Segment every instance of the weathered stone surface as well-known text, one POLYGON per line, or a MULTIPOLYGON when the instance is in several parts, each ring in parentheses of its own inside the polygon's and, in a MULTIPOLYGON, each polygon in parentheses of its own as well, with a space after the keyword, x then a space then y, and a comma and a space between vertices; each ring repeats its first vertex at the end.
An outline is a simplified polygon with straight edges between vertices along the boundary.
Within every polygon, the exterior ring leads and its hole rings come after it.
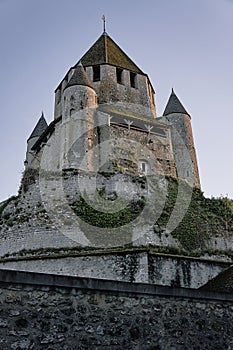
MULTIPOLYGON (((27 261, 27 259, 21 261, 0 263, 1 269, 8 269, 24 271, 42 272, 46 271, 47 273, 60 275, 75 276, 115 280, 116 281, 124 281, 142 283, 150 283, 167 286, 191 288, 198 288, 205 284, 231 265, 219 262, 211 262, 207 260, 188 259, 176 257, 171 257, 155 254, 151 254, 146 251, 127 251, 116 254, 100 254, 94 255, 93 253, 85 256, 67 257, 56 259, 46 258, 27 261)), ((7 302, 11 302, 11 298, 7 302)))
MULTIPOLYGON (((197 294, 191 292, 189 297, 181 290, 175 290, 181 296, 164 296, 160 294, 147 294, 147 291, 139 293, 111 291, 111 285, 106 286, 106 291, 62 287, 50 286, 39 286, 18 283, 14 286, 5 283, 1 288, 0 301, 1 308, 0 349, 24 350, 37 349, 57 350, 100 349, 153 349, 161 350, 192 349, 229 350, 233 349, 233 305, 231 300, 227 301, 220 295, 218 300, 211 299, 205 294, 199 294, 199 299, 196 299, 197 294), (14 302, 14 313, 12 313, 12 304, 4 302, 10 296, 14 302)), ((38 277, 32 275, 34 282, 38 277)))
MULTIPOLYGON (((10 214, 9 220, 3 220, 0 229, 1 244, 0 249, 0 256, 5 258, 0 263, 0 268, 52 273, 124 281, 150 283, 191 288, 199 288, 225 269, 231 264, 231 258, 222 252, 222 256, 215 256, 206 254, 198 259, 193 259, 177 256, 169 256, 165 254, 152 254, 154 248, 166 248, 174 250, 180 248, 180 242, 167 231, 162 231, 158 225, 142 233, 143 225, 132 225, 129 231, 129 240, 125 243, 131 243, 131 248, 129 249, 119 242, 120 249, 116 252, 94 253, 93 248, 96 244, 95 237, 98 237, 94 227, 92 236, 90 237, 90 252, 84 252, 78 243, 63 234, 64 222, 57 227, 42 204, 39 180, 35 178, 35 182, 29 185, 27 191, 18 198, 12 201, 4 208, 3 215, 10 214)), ((139 181, 126 174, 119 173, 114 175, 114 179, 109 176, 98 174, 96 184, 98 190, 104 189, 104 196, 111 196, 116 192, 128 202, 138 200, 146 194, 147 190, 143 180, 139 181)), ((54 209, 58 214, 58 219, 63 215, 67 222, 70 215, 75 215, 71 204, 79 199, 80 189, 76 184, 85 180, 85 174, 70 170, 65 173, 62 179, 64 192, 67 200, 63 208, 60 201, 56 201, 59 189, 55 175, 50 175, 51 181, 55 183, 54 187, 48 186, 47 191, 51 201, 55 202, 54 209)), ((232 249, 232 243, 233 235, 225 233, 218 236, 209 237, 206 248, 224 249, 226 252, 232 249)), ((109 233, 104 237, 103 245, 111 238, 113 234, 109 233)), ((77 237, 81 232, 81 227, 75 226, 77 237)), ((95 176, 90 174, 91 181, 95 176)), ((90 185, 89 191, 94 192, 90 185)))

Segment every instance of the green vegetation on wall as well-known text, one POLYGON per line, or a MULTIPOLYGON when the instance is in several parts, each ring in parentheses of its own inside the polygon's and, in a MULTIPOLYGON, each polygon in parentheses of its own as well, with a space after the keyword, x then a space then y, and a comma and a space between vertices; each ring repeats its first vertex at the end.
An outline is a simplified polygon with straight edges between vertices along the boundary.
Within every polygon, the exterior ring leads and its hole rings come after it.
MULTIPOLYGON (((184 249, 188 251, 192 251, 205 248, 205 243, 209 237, 233 232, 233 200, 226 198, 205 198, 201 190, 193 187, 191 200, 188 208, 182 220, 172 233, 171 233, 173 237, 178 239, 184 249)), ((155 225, 155 232, 158 231, 157 227, 165 227, 170 217, 177 199, 178 183, 175 179, 169 179, 168 186, 168 194, 164 209, 162 214, 155 225)), ((184 196, 190 192, 190 186, 184 182, 182 184, 184 192, 184 196)))
POLYGON ((118 198, 118 197, 115 191, 111 199, 104 199, 105 192, 105 188, 103 186, 98 192, 98 197, 96 194, 94 201, 94 207, 90 204, 87 198, 80 197, 78 200, 72 203, 72 208, 79 218, 91 225, 103 228, 114 228, 122 226, 127 224, 133 221, 139 215, 142 210, 144 206, 145 201, 143 197, 136 201, 132 201, 125 206, 124 200, 118 198), (118 205, 116 204, 114 212, 108 212, 109 205, 116 200, 118 200, 118 205), (117 207, 121 210, 116 209, 117 207))
MULTIPOLYGON (((202 192, 196 188, 190 188, 186 182, 179 182, 172 178, 167 178, 167 186, 164 181, 162 186, 159 176, 151 179, 147 183, 148 177, 141 177, 128 174, 129 179, 138 191, 137 199, 128 201, 121 197, 115 192, 108 194, 104 185, 97 190, 94 198, 89 198, 86 194, 82 198, 77 191, 77 196, 67 196, 67 199, 74 212, 80 220, 80 228, 88 231, 87 234, 91 233, 91 239, 96 236, 98 242, 97 231, 95 228, 104 228, 107 236, 110 228, 114 228, 116 236, 122 232, 128 232, 130 242, 131 240, 130 236, 133 232, 133 225, 130 224, 143 212, 145 216, 151 218, 150 222, 154 229, 154 234, 161 238, 161 244, 152 248, 161 253, 182 254, 193 256, 199 256, 206 252, 216 253, 218 249, 225 249, 218 245, 218 237, 230 237, 233 233, 233 200, 226 197, 216 198, 205 198, 202 192), (171 233, 168 228, 168 223, 176 207, 178 214, 182 209, 177 206, 177 196, 181 186, 184 198, 190 196, 190 202, 186 210, 182 216, 183 218, 171 233), (154 220, 153 208, 148 206, 146 194, 151 185, 154 190, 154 195, 158 204, 158 208, 162 206, 162 213, 155 223, 154 220), (168 245, 162 243, 165 238, 169 238, 174 237, 179 243, 178 245, 172 242, 168 245), (213 252, 215 244, 216 241, 216 252, 213 252), (108 209, 113 207, 113 211, 108 209), (89 226, 85 227, 86 222, 89 226), (211 241, 210 245, 207 244, 211 241)), ((18 228, 25 222, 29 227, 34 223, 30 221, 34 216, 49 230, 51 222, 43 207, 42 202, 33 207, 33 214, 30 208, 30 203, 26 204, 30 211, 26 212, 24 206, 20 205, 22 195, 22 201, 29 186, 37 181, 38 177, 38 171, 29 168, 25 173, 22 180, 22 187, 23 191, 19 197, 12 197, 0 204, 0 224, 5 227, 18 226, 18 228)), ((70 169, 63 173, 63 181, 68 182, 76 176, 79 177, 79 171, 70 169)), ((98 175, 103 179, 102 184, 110 181, 114 173, 102 172, 98 175)), ((229 256, 233 256, 233 250, 224 252, 229 256)), ((57 174, 45 174, 49 176, 57 176, 57 174)), ((119 248, 122 243, 119 237, 119 248)), ((96 241, 91 241, 94 246, 96 241)), ((179 205, 182 206, 182 200, 179 205)))

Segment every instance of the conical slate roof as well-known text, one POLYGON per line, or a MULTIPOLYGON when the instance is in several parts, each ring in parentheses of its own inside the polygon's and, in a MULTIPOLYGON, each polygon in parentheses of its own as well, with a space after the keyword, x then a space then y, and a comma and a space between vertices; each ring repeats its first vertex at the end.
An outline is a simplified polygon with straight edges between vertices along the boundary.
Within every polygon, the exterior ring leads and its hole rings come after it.
POLYGON ((164 116, 174 113, 179 113, 189 115, 189 114, 184 107, 174 92, 173 88, 172 91, 165 109, 163 115, 164 116))
POLYGON ((32 138, 41 136, 42 134, 48 126, 48 125, 44 117, 43 111, 42 114, 36 125, 29 138, 27 139, 30 140, 32 138))
POLYGON ((66 88, 71 86, 78 85, 88 86, 94 89, 92 84, 88 76, 81 63, 82 62, 79 62, 75 69, 75 70, 71 78, 66 87, 66 88))
POLYGON ((109 64, 115 66, 135 72, 135 73, 144 74, 139 68, 115 42, 108 36, 105 31, 97 40, 81 59, 83 66, 90 66, 104 64, 109 64))

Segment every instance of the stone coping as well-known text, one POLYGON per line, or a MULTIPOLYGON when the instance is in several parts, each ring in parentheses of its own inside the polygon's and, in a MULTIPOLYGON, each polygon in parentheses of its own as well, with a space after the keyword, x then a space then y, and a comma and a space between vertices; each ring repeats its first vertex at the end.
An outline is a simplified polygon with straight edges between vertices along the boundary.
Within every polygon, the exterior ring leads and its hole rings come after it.
POLYGON ((0 287, 10 289, 14 288, 21 289, 30 289, 53 290, 55 289, 63 293, 77 293, 79 289, 90 291, 103 291, 115 294, 136 294, 139 296, 151 295, 160 297, 177 298, 199 299, 204 300, 224 302, 233 302, 233 294, 227 293, 212 292, 196 289, 176 288, 150 284, 125 282, 119 281, 70 276, 30 272, 13 270, 1 269, 0 272, 0 287))
POLYGON ((29 251, 28 253, 23 256, 17 255, 15 256, 11 255, 7 258, 4 254, 0 259, 0 263, 11 262, 23 261, 34 260, 59 259, 63 259, 67 257, 77 257, 111 255, 119 255, 134 254, 147 253, 148 255, 167 258, 174 259, 194 261, 206 263, 212 263, 217 264, 228 267, 232 266, 232 261, 228 261, 219 259, 209 258, 202 256, 197 257, 179 254, 168 253, 164 253, 156 251, 149 247, 138 247, 136 246, 132 248, 102 250, 104 249, 95 250, 93 249, 89 250, 85 250, 75 251, 75 249, 63 248, 55 250, 56 251, 51 250, 50 254, 48 254, 49 250, 45 253, 41 252, 37 255, 35 254, 36 250, 29 251))

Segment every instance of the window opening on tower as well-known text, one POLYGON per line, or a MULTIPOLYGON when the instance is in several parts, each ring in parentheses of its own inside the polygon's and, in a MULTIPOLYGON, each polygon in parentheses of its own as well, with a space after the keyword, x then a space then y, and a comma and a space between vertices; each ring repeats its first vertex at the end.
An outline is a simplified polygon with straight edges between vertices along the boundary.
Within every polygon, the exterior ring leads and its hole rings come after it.
POLYGON ((93 82, 101 81, 100 80, 100 66, 98 65, 94 66, 93 67, 93 82))

